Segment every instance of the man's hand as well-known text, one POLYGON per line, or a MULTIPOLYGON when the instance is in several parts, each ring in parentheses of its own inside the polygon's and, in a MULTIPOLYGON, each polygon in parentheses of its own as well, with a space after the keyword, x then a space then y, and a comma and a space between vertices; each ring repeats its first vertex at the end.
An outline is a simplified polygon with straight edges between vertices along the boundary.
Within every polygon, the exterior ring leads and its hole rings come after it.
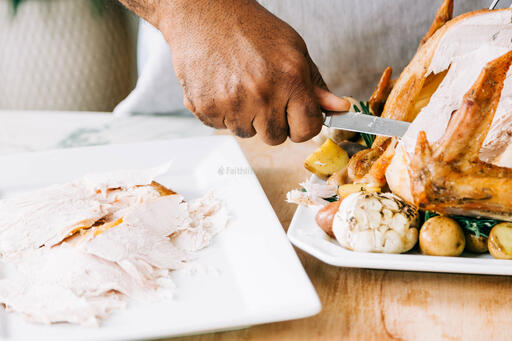
POLYGON ((207 125, 217 128, 227 128, 240 137, 250 137, 258 133, 266 143, 274 145, 284 142, 288 136, 295 142, 306 141, 319 133, 323 121, 322 110, 345 111, 351 106, 348 102, 335 96, 329 92, 316 66, 310 58, 304 41, 290 26, 273 15, 253 0, 120 0, 160 29, 171 47, 175 71, 183 87, 185 106, 207 125))

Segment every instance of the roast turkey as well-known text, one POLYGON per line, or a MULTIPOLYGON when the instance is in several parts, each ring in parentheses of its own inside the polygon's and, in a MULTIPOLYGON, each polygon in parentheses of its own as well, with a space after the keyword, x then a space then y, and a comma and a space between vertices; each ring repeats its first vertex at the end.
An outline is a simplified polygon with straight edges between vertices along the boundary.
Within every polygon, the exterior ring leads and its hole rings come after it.
POLYGON ((490 217, 512 221, 512 146, 510 142, 512 135, 512 78, 510 68, 512 54, 512 9, 474 11, 451 19, 453 1, 445 0, 441 7, 431 28, 420 44, 418 51, 395 83, 390 80, 390 69, 386 71, 370 103, 377 113, 381 109, 383 117, 412 122, 411 126, 401 139, 378 137, 371 148, 357 154, 349 161, 348 174, 353 182, 372 183, 381 186, 389 185, 390 190, 407 201, 421 208, 447 214, 458 214, 490 217))

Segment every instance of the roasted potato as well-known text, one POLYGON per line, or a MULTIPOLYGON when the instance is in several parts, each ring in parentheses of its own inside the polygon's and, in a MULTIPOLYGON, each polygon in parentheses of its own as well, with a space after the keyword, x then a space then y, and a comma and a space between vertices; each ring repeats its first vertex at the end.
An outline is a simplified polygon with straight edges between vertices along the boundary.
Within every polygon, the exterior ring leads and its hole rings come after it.
POLYGON ((304 164, 305 168, 314 174, 325 179, 334 173, 347 166, 349 158, 347 152, 330 139, 327 139, 318 150, 317 150, 307 158, 304 164))
POLYGON ((488 247, 489 251, 494 258, 503 259, 512 259, 512 223, 505 222, 496 225, 493 227, 489 235, 488 243, 488 247))
POLYGON ((468 231, 464 231, 465 238, 466 242, 465 250, 472 253, 484 253, 488 251, 487 240, 488 239, 482 236, 477 237, 476 235, 468 231))
POLYGON ((338 201, 332 202, 323 207, 318 211, 316 215, 315 220, 318 226, 328 235, 333 238, 335 238, 332 228, 335 215, 340 207, 341 201, 342 200, 338 201))
POLYGON ((420 231, 419 238, 419 245, 422 252, 427 255, 440 256, 458 256, 463 252, 466 242, 462 229, 455 220, 445 216, 437 216, 427 220, 423 225, 420 231))
POLYGON ((360 192, 364 191, 368 192, 375 193, 375 192, 380 193, 381 191, 380 187, 366 184, 346 184, 338 187, 338 197, 342 200, 352 193, 360 192))

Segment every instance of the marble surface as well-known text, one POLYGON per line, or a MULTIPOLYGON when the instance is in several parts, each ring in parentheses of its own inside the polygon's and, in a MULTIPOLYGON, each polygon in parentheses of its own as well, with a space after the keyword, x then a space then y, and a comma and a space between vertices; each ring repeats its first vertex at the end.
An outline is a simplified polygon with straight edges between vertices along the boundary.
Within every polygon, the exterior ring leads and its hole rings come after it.
POLYGON ((135 115, 124 117, 116 117, 110 113, 82 112, 0 111, 0 154, 29 152, 43 150, 98 145, 126 143, 168 139, 183 137, 202 136, 213 134, 213 129, 205 126, 189 113, 185 111, 177 112, 171 115, 135 115))

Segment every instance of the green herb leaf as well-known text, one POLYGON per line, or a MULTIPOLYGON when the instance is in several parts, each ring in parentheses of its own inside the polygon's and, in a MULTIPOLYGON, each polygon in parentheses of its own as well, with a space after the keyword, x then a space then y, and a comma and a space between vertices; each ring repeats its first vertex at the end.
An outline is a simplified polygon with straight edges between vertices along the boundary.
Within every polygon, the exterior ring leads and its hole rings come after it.
POLYGON ((458 222, 461 227, 474 234, 478 237, 483 236, 484 238, 488 238, 491 229, 497 224, 501 222, 497 220, 485 218, 479 218, 463 216, 451 216, 451 218, 458 222))
POLYGON ((338 195, 334 195, 334 196, 327 198, 322 198, 325 200, 329 202, 333 202, 338 201, 339 197, 338 199, 338 195))
POLYGON ((425 222, 429 219, 433 217, 438 215, 437 213, 430 211, 426 211, 424 215, 424 222, 425 222))
MULTIPOLYGON (((360 110, 358 106, 354 104, 354 110, 357 112, 361 112, 364 114, 368 115, 372 115, 372 114, 369 108, 369 103, 360 101, 360 105, 361 109, 360 110)), ((376 137, 375 135, 363 133, 360 133, 360 134, 364 141, 367 148, 371 148, 376 137)))
MULTIPOLYGON (((491 229, 497 224, 501 222, 497 220, 486 218, 480 218, 464 216, 454 215, 449 217, 454 219, 462 228, 479 237, 481 236, 485 238, 488 238, 491 229)), ((429 211, 424 212, 424 222, 433 217, 438 215, 437 213, 429 211)))

